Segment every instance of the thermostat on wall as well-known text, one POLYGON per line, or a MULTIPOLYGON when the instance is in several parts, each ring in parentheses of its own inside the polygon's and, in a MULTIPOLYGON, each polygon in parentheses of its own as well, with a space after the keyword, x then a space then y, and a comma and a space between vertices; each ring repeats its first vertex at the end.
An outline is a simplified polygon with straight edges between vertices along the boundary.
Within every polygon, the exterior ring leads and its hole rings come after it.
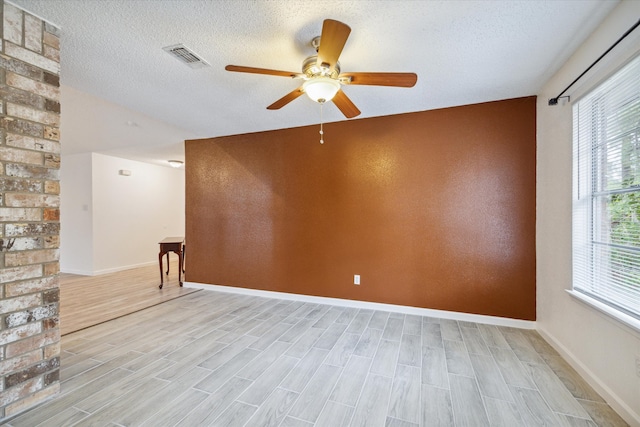
POLYGON ((119 170, 119 174, 123 176, 131 176, 131 172, 130 170, 126 170, 122 169, 124 170, 119 170))

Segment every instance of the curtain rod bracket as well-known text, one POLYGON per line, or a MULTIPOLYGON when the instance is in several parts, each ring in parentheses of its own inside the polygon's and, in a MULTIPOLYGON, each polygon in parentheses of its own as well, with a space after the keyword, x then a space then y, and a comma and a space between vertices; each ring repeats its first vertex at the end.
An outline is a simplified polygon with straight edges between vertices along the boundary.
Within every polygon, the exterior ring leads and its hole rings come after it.
MULTIPOLYGON (((597 59, 570 84, 557 96, 554 98, 549 99, 548 104, 549 106, 553 106, 557 105, 560 98, 564 98, 562 95, 570 88, 581 78, 594 66, 606 55, 635 29, 640 25, 640 20, 639 20, 630 28, 611 46, 597 59)), ((570 98, 567 95, 566 98, 570 98)))
POLYGON ((570 96, 557 96, 559 97, 551 98, 549 99, 548 104, 550 106, 554 106, 558 104, 559 99, 561 99, 566 98, 569 103, 570 101, 570 96))

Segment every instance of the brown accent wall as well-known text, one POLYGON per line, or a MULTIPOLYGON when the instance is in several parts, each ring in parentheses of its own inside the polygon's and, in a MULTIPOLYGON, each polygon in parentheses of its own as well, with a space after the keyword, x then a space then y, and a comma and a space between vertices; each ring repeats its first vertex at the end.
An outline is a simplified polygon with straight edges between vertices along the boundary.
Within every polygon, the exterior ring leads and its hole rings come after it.
POLYGON ((385 303, 530 320, 535 320, 535 207, 536 105, 535 96, 438 110, 325 124, 325 145, 318 144, 318 126, 312 126, 186 142, 186 237, 188 244, 187 281, 385 303), (361 274, 361 286, 353 285, 353 274, 361 274))
POLYGON ((59 127, 60 123, 59 84, 59 30, 38 18, 4 1, 0 1, 0 33, 2 37, 0 60, 0 421, 39 404, 59 392, 60 336, 58 311, 59 299, 58 277, 59 263, 59 170, 60 158, 59 127))

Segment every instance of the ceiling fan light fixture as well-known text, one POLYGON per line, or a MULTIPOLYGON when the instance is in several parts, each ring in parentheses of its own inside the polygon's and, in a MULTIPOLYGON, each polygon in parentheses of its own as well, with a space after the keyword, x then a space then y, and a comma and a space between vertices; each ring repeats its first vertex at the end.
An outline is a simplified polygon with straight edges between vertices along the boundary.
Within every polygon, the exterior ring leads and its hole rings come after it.
POLYGON ((320 103, 324 103, 332 100, 333 98, 340 89, 340 83, 338 80, 328 77, 314 77, 304 82, 302 86, 304 91, 311 100, 320 103))

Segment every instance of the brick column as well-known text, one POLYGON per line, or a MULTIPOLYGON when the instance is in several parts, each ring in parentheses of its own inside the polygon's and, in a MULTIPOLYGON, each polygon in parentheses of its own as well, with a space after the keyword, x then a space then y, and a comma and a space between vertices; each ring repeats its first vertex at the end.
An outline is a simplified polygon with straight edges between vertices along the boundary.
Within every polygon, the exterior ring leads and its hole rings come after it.
POLYGON ((0 0, 2 47, 0 54, 0 354, 0 421, 32 407, 59 392, 60 339, 58 310, 59 291, 58 281, 59 261, 59 170, 60 154, 59 131, 60 118, 59 89, 59 30, 22 10, 0 0))

